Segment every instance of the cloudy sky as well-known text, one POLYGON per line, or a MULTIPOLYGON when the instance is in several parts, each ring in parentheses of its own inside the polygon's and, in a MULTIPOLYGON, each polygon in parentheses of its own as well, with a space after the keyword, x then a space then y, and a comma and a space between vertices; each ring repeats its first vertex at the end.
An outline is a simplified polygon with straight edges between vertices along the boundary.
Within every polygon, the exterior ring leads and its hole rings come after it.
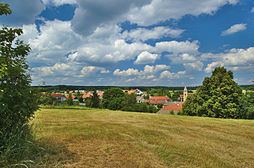
POLYGON ((24 28, 24 34, 19 38, 30 44, 32 50, 28 58, 34 86, 45 82, 49 85, 60 84, 85 85, 143 85, 186 86, 200 85, 204 77, 210 75, 212 70, 218 66, 224 66, 234 72, 236 81, 240 84, 250 84, 254 77, 254 0, 21 0, 1 0, 10 4, 14 14, 7 16, 1 16, 0 21, 1 25, 5 25, 24 28))

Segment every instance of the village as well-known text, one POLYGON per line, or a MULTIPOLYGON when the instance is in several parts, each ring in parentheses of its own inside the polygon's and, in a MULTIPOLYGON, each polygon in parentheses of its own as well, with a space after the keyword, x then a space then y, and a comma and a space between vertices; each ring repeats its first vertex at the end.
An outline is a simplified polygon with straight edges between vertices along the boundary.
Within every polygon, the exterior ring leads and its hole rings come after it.
MULTIPOLYGON (((193 93, 188 93, 188 91, 187 87, 184 87, 182 91, 178 91, 180 92, 177 98, 173 99, 172 96, 162 95, 155 95, 151 94, 147 91, 143 91, 139 89, 121 89, 124 94, 127 95, 133 95, 136 99, 136 103, 141 104, 145 104, 153 106, 156 108, 159 114, 176 114, 182 111, 183 105, 187 98, 187 96, 193 93)), ((71 99, 73 102, 73 104, 81 106, 87 106, 86 101, 87 99, 91 99, 94 95, 95 90, 71 90, 73 91, 68 91, 54 92, 49 94, 46 92, 41 93, 44 95, 48 95, 60 104, 64 104, 67 100, 71 99)), ((104 92, 106 91, 102 90, 96 90, 96 93, 101 101, 103 100, 104 92)), ((169 94, 167 95, 171 95, 173 94, 169 94)))

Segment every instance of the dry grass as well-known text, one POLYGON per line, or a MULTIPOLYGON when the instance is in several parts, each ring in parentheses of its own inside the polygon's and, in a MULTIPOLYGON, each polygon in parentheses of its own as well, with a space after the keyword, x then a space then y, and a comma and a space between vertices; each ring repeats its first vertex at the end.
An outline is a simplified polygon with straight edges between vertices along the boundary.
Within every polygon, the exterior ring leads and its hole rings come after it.
POLYGON ((41 111, 37 112, 35 120, 33 121, 37 135, 38 141, 46 146, 46 154, 40 161, 37 167, 56 167, 79 168, 88 168, 92 167, 103 168, 124 167, 128 168, 145 167, 149 168, 178 167, 196 167, 213 168, 217 167, 226 168, 238 168, 242 167, 247 168, 254 168, 254 121, 216 119, 192 117, 149 114, 117 112, 102 110, 42 109, 41 111))

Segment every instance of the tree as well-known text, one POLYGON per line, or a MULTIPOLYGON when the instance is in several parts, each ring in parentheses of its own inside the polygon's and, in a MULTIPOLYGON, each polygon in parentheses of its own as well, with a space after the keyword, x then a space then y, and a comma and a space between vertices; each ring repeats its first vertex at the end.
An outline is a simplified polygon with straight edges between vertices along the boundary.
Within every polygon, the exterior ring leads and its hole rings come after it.
POLYGON ((67 105, 71 106, 74 105, 73 98, 73 96, 70 92, 67 98, 67 105))
POLYGON ((98 95, 96 90, 94 90, 93 93, 93 95, 91 99, 91 107, 96 108, 98 108, 100 105, 100 99, 98 95))
POLYGON ((183 113, 187 115, 191 115, 204 116, 220 118, 246 118, 246 111, 244 108, 242 101, 243 94, 241 89, 233 79, 233 74, 231 71, 227 71, 224 67, 217 67, 213 72, 211 77, 206 77, 203 82, 203 85, 197 89, 196 93, 191 96, 189 96, 187 100, 184 104, 183 113))
MULTIPOLYGON (((10 145, 12 150, 13 149, 20 149, 30 136, 30 132, 28 124, 29 120, 33 117, 34 113, 38 108, 37 102, 37 95, 31 86, 31 79, 28 73, 28 66, 26 62, 26 58, 30 50, 29 45, 25 44, 16 38, 22 34, 22 29, 11 28, 5 27, 0 28, 0 117, 0 153, 6 150, 10 145)), ((12 13, 8 5, 0 3, 0 15, 7 15, 12 13)), ((11 156, 19 154, 14 150, 11 156)), ((8 152, 11 152, 8 148, 8 152)), ((1 166, 1 160, 0 162, 0 168, 1 166)))
POLYGON ((103 107, 106 108, 113 110, 120 110, 122 107, 122 102, 124 101, 124 97, 125 95, 121 89, 117 88, 111 88, 113 89, 109 89, 104 92, 103 99, 103 107))

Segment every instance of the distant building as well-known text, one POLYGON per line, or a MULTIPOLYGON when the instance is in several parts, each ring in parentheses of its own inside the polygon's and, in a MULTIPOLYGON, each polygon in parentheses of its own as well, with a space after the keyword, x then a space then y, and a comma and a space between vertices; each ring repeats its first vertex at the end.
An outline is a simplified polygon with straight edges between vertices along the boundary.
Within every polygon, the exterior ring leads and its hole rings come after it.
POLYGON ((50 95, 56 99, 56 100, 61 102, 66 101, 66 97, 63 95, 59 93, 53 93, 50 95))
POLYGON ((156 105, 163 105, 168 103, 172 100, 168 97, 166 96, 151 96, 148 101, 149 104, 156 105))
POLYGON ((187 87, 185 87, 182 95, 180 95, 180 102, 185 102, 186 101, 188 96, 188 92, 187 87))
POLYGON ((141 90, 137 89, 133 89, 129 90, 123 90, 123 92, 128 94, 131 95, 129 94, 134 94, 139 96, 143 94, 143 92, 141 90))
POLYGON ((188 92, 187 87, 185 87, 182 95, 180 95, 180 101, 178 102, 173 102, 165 104, 164 105, 160 111, 157 113, 162 114, 171 114, 171 112, 177 113, 181 111, 182 111, 183 105, 185 101, 186 101, 188 96, 188 92))
POLYGON ((187 87, 184 88, 183 97, 183 102, 185 102, 186 101, 188 96, 188 92, 187 87))
POLYGON ((181 111, 183 106, 183 103, 181 102, 177 102, 169 104, 163 106, 162 109, 157 113, 162 114, 170 114, 168 113, 172 112, 176 113, 181 111))

